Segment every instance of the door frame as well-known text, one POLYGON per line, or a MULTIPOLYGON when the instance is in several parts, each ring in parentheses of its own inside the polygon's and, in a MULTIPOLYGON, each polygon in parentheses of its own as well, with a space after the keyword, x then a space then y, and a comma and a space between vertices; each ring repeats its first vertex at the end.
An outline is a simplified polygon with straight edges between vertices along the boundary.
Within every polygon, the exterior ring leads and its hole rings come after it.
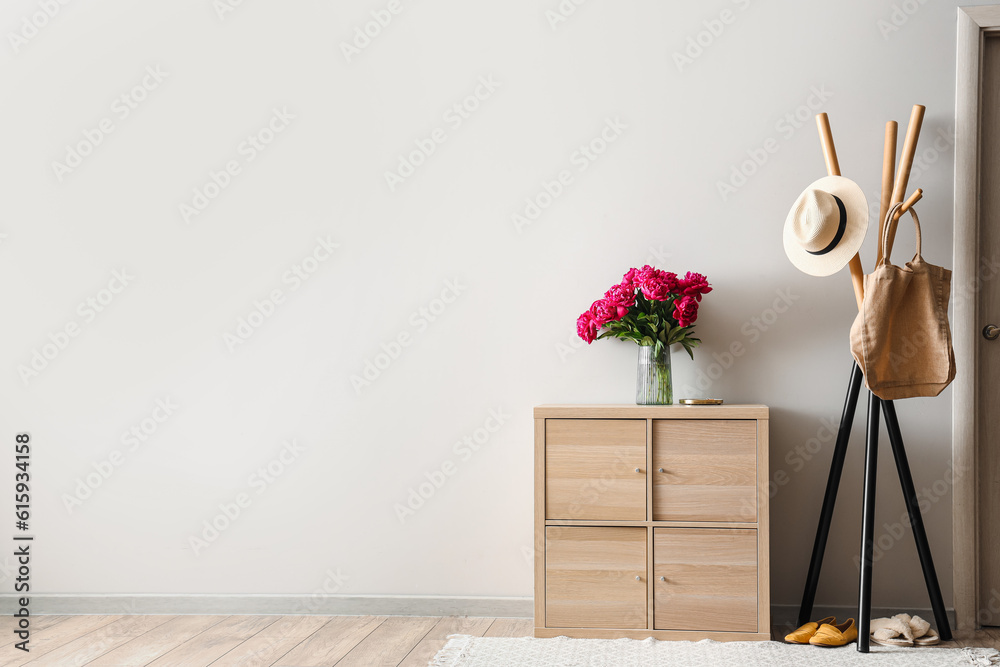
POLYGON ((956 365, 959 370, 954 383, 952 425, 953 451, 953 552, 954 602, 957 630, 971 630, 978 627, 979 591, 979 554, 978 467, 977 352, 980 323, 978 312, 979 288, 979 198, 981 65, 985 33, 1000 30, 1000 5, 958 7, 956 86, 956 125, 954 203, 954 348, 956 365))

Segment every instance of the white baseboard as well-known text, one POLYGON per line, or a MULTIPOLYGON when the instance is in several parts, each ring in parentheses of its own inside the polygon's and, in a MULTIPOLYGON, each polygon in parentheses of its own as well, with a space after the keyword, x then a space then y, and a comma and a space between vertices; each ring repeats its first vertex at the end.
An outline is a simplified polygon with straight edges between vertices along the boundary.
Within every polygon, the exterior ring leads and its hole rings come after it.
MULTIPOLYGON (((44 615, 191 614, 214 615, 265 615, 276 614, 440 616, 465 616, 531 618, 533 614, 533 598, 499 597, 390 596, 290 595, 181 595, 159 594, 133 595, 82 595, 36 594, 30 597, 30 613, 44 615)), ((16 595, 0 595, 0 613, 9 614, 15 611, 16 595)))
MULTIPOLYGON (((30 597, 31 614, 50 615, 185 614, 220 615, 265 615, 276 614, 434 616, 467 616, 517 618, 533 618, 533 601, 531 597, 391 596, 290 595, 183 595, 161 594, 132 595, 124 594, 90 595, 35 594, 30 597)), ((776 604, 771 607, 773 625, 793 629, 797 626, 798 605, 776 604)), ((857 616, 857 606, 816 605, 813 615, 815 619, 830 616, 845 619, 857 616)), ((907 609, 875 607, 872 611, 872 619, 904 612, 922 616, 934 625, 932 609, 927 608, 907 609)), ((15 610, 16 596, 9 594, 0 595, 0 614, 12 614, 15 610)), ((947 609, 949 620, 954 627, 954 609, 947 609)))

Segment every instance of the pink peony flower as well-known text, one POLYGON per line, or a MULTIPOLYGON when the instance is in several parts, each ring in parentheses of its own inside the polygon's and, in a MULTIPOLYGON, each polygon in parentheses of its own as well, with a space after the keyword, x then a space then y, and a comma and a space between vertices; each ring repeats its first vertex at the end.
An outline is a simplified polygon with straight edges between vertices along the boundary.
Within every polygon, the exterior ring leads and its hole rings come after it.
POLYGON ((620 285, 624 288, 634 290, 638 283, 638 279, 641 273, 641 270, 633 267, 624 275, 620 285))
MULTIPOLYGON (((608 301, 604 298, 593 303, 590 310, 598 326, 602 326, 608 322, 617 320, 621 318, 617 305, 608 301)), ((624 310, 627 312, 627 308, 624 310)))
POLYGON ((679 326, 686 327, 694 323, 697 319, 698 305, 696 298, 689 296, 685 296, 675 302, 675 308, 672 316, 677 321, 679 326))
POLYGON ((593 313, 589 310, 579 316, 577 323, 577 332, 580 338, 584 340, 589 344, 595 340, 599 329, 599 325, 593 313))
POLYGON ((597 300, 577 320, 577 334, 589 344, 599 338, 611 336, 624 340, 643 340, 647 335, 662 339, 678 326, 684 329, 675 336, 675 342, 683 343, 689 352, 699 343, 693 336, 693 326, 697 320, 701 297, 713 290, 706 277, 700 273, 689 272, 681 279, 674 273, 646 265, 641 268, 631 268, 624 274, 620 283, 609 288, 601 299, 597 300), (633 321, 628 314, 641 309, 646 314, 633 321))
POLYGON ((699 273, 687 272, 686 276, 679 281, 679 292, 685 296, 694 297, 697 301, 701 301, 702 295, 712 292, 712 288, 709 284, 706 277, 699 273))
POLYGON ((606 292, 604 301, 609 305, 615 306, 617 310, 617 315, 614 319, 620 319, 627 315, 628 309, 635 305, 635 294, 633 289, 620 284, 612 287, 606 292))
POLYGON ((677 293, 679 289, 679 281, 677 275, 671 272, 659 271, 660 278, 663 283, 670 292, 677 293))
POLYGON ((678 287, 678 282, 676 274, 646 266, 639 277, 639 286, 643 294, 647 299, 659 301, 664 301, 669 299, 671 294, 677 291, 678 287))
POLYGON ((654 279, 643 282, 641 286, 641 290, 646 299, 653 301, 664 301, 670 298, 670 290, 661 282, 654 279))

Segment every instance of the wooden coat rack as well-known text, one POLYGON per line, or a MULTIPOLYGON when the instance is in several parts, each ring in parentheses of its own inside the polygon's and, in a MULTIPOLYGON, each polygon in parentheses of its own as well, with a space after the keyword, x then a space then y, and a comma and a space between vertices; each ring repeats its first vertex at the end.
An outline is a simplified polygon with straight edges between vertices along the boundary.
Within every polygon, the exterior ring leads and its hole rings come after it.
MULTIPOLYGON (((877 460, 879 433, 879 411, 883 414, 925 581, 939 634, 943 641, 951 640, 952 635, 928 542, 893 402, 880 399, 869 391, 864 482, 860 584, 857 651, 869 653, 877 460)), ((854 362, 833 456, 798 619, 799 626, 811 620, 817 586, 863 377, 860 367, 854 362)), ((893 205, 903 201, 926 107, 915 105, 912 110, 895 178, 894 173, 898 126, 895 121, 886 122, 880 204, 879 233, 876 266, 884 255, 890 254, 898 218, 923 196, 919 188, 906 200, 891 221, 886 248, 881 247, 886 215, 893 205)), ((823 113, 816 117, 820 138, 829 175, 842 175, 827 114, 823 113)), ((848 263, 859 312, 864 302, 864 276, 859 254, 848 263)))

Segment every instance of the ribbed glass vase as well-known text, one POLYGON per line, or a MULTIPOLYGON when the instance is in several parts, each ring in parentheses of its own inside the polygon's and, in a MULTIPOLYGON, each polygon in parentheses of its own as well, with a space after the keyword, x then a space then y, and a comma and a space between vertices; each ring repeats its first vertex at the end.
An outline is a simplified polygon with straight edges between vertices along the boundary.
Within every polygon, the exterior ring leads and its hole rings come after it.
POLYGON ((637 374, 636 405, 667 405, 673 403, 670 354, 668 346, 661 346, 657 354, 657 346, 639 346, 637 374))

